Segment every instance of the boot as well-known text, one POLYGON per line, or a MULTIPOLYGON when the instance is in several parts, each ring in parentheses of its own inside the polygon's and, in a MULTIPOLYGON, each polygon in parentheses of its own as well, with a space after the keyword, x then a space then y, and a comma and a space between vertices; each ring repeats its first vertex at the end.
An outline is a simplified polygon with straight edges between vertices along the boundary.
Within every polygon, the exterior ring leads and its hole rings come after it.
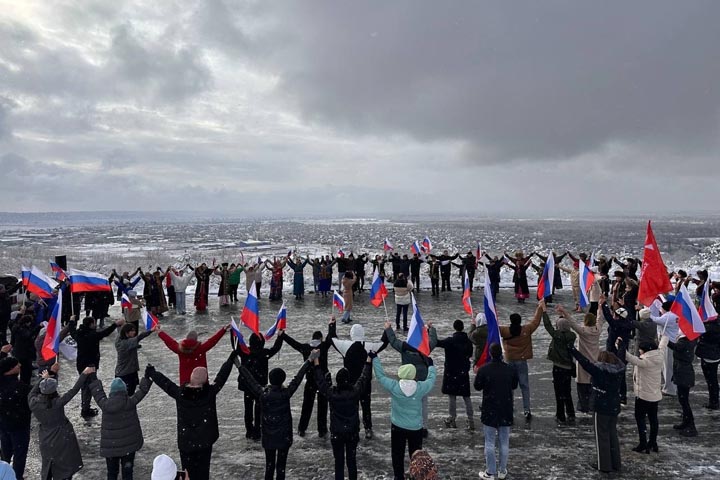
POLYGON ((650 441, 647 446, 647 448, 655 453, 658 453, 659 449, 656 441, 650 441))
POLYGON ((474 417, 473 419, 472 417, 467 419, 467 430, 473 432, 474 432, 476 428, 475 426, 474 417))
POLYGON ((694 422, 689 422, 689 423, 686 427, 686 428, 680 431, 680 435, 681 435, 685 437, 694 437, 698 436, 698 433, 695 427, 694 422))
POLYGON ((446 427, 451 428, 457 428, 455 418, 453 417, 447 417, 444 421, 446 427))
POLYGON ((688 425, 687 421, 684 418, 680 424, 673 425, 673 429, 676 430, 684 430, 688 425))

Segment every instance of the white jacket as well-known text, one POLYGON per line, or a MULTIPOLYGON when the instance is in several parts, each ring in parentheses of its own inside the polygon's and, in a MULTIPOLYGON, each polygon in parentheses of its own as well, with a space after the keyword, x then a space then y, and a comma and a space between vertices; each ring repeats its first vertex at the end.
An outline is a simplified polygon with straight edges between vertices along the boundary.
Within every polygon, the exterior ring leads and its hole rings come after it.
POLYGON ((635 366, 633 376, 634 389, 636 396, 643 400, 650 402, 656 402, 662 400, 661 385, 661 375, 665 354, 669 339, 667 336, 663 336, 657 350, 652 350, 643 354, 638 357, 626 352, 626 358, 627 362, 635 366))

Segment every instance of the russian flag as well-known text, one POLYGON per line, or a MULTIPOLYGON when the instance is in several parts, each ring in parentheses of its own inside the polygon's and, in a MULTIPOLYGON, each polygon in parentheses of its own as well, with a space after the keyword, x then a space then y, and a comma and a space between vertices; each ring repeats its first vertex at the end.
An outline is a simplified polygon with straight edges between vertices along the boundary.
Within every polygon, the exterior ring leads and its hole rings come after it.
POLYGON ((249 348, 246 343, 242 334, 234 318, 231 318, 231 328, 234 335, 237 341, 236 348, 240 348, 241 351, 245 354, 249 354, 250 352, 249 348))
POLYGON ((42 298, 48 299, 53 297, 53 291, 55 282, 53 281, 38 268, 32 265, 28 278, 28 281, 26 287, 27 291, 35 294, 42 298))
POLYGON ((474 318, 472 305, 471 300, 471 294, 469 278, 466 270, 465 272, 464 279, 464 286, 462 298, 462 302, 464 310, 473 318, 474 318))
POLYGON ((488 328, 488 336, 483 351, 474 367, 475 373, 482 366, 490 361, 490 346, 494 343, 501 344, 500 335, 497 317, 497 313, 494 301, 492 297, 492 292, 489 278, 486 271, 484 289, 484 311, 488 328))
POLYGON ((432 249, 432 244, 428 236, 425 236, 422 243, 422 246, 425 252, 430 253, 432 249))
POLYGON ((537 293, 537 299, 540 300, 552 295, 552 288, 554 283, 555 265, 554 254, 550 252, 547 258, 542 275, 538 282, 537 293))
POLYGON ((416 239, 410 247, 411 252, 414 254, 420 254, 421 252, 421 247, 418 241, 416 239))
POLYGON ((106 277, 98 273, 69 269, 69 274, 71 293, 88 292, 110 292, 112 291, 109 283, 106 277))
POLYGON ((387 288, 382 280, 379 275, 379 269, 376 269, 373 275, 373 279, 370 291, 370 300, 371 304, 378 308, 384 301, 388 294, 387 288))
POLYGON ((159 322, 158 320, 153 314, 146 310, 144 310, 143 315, 143 319, 144 325, 146 330, 149 331, 160 323, 159 322))
POLYGON ((46 332, 41 351, 41 355, 44 360, 48 361, 57 356, 59 350, 62 309, 62 291, 60 291, 46 328, 46 332))
POLYGON ((67 279, 67 276, 64 270, 58 265, 54 262, 50 261, 50 266, 52 271, 53 271, 55 279, 61 282, 67 279))
POLYGON ((121 297, 121 309, 132 309, 133 304, 131 302, 127 294, 123 293, 121 297))
POLYGON ((27 287, 29 280, 31 270, 25 266, 21 266, 21 276, 23 288, 27 289, 27 287))
POLYGON ((338 257, 343 258, 345 257, 345 252, 340 248, 339 250, 338 248, 337 255, 338 257))
POLYGON ((421 315, 416 303, 414 295, 411 293, 413 311, 407 339, 407 343, 428 357, 430 353, 429 336, 421 315))
POLYGON ((585 262, 581 260, 579 263, 579 279, 580 293, 579 304, 581 308, 586 308, 590 304, 588 296, 589 291, 595 281, 595 277, 591 270, 585 262))
POLYGON ((705 281, 699 303, 698 312, 700 317, 703 322, 714 321, 718 316, 717 312, 712 302, 710 295, 710 281, 709 279, 705 281))
POLYGON ((337 308, 339 312, 344 312, 345 306, 345 302, 343 297, 334 290, 333 293, 333 305, 337 308))
POLYGON ((277 315, 276 320, 271 327, 265 334, 265 339, 268 340, 272 338, 278 330, 286 330, 287 310, 285 304, 283 303, 277 315))
POLYGON ((679 328, 690 341, 697 339, 701 334, 705 332, 705 328, 697 309, 691 299, 686 287, 683 283, 672 305, 671 310, 679 318, 679 328))
POLYGON ((394 250, 394 248, 393 246, 387 238, 384 240, 383 249, 385 251, 390 251, 394 250))
POLYGON ((260 337, 259 328, 259 306, 257 296, 257 285, 252 285, 248 292, 248 294, 240 317, 243 324, 260 337))

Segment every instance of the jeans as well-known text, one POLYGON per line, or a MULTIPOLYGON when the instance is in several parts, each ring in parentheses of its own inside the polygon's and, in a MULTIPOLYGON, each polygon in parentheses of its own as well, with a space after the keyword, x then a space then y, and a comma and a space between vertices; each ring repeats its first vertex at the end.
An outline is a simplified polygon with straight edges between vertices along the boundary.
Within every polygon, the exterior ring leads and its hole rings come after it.
POLYGON ((400 327, 400 317, 402 312, 403 320, 403 328, 406 329, 408 328, 407 321, 408 311, 409 305, 401 305, 397 304, 396 307, 396 328, 399 329, 400 327))
POLYGON ((135 451, 122 457, 114 457, 106 458, 107 470, 107 480, 117 480, 121 470, 122 470, 122 480, 133 480, 133 469, 134 467, 135 451))
POLYGON ((519 378, 519 384, 522 395, 523 405, 523 409, 526 413, 530 411, 530 394, 529 385, 528 366, 526 360, 515 360, 506 362, 516 371, 519 378))
POLYGON ((0 430, 0 447, 2 451, 2 460, 8 463, 12 462, 13 469, 17 478, 23 478, 30 439, 30 425, 26 429, 11 431, 0 430))
POLYGON ((502 426, 497 428, 483 425, 485 441, 485 447, 486 471, 491 475, 496 475, 498 471, 495 448, 496 448, 496 440, 499 440, 499 471, 506 471, 509 452, 509 444, 510 426, 502 426))
POLYGON ((422 430, 408 430, 397 426, 393 424, 391 427, 391 451, 393 470, 395 480, 403 480, 405 471, 404 466, 405 449, 407 444, 410 459, 416 450, 422 449, 422 430))
POLYGON ((349 322, 351 319, 351 310, 349 310, 345 309, 343 314, 341 318, 341 322, 349 322))
POLYGON ((659 428, 658 415, 658 407, 659 401, 652 402, 643 400, 637 397, 635 398, 635 417, 638 429, 639 439, 639 444, 644 447, 649 446, 656 445, 657 437, 659 428), (647 428, 645 420, 646 416, 649 418, 650 429, 649 443, 647 439, 647 428))
MULTIPOLYGON (((456 403, 457 395, 449 395, 449 416, 454 419, 455 419, 457 415, 456 410, 456 403)), ((462 397, 466 408, 466 414, 468 418, 468 421, 472 421, 473 417, 473 410, 472 406, 471 397, 467 396, 468 397, 462 397)))
POLYGON ((357 480, 357 469, 356 454, 359 437, 357 432, 352 433, 336 434, 331 434, 331 442, 335 464, 335 480, 344 480, 345 465, 347 462, 348 480, 357 480))
POLYGON ((720 394, 718 380, 718 367, 720 362, 708 362, 701 358, 701 366, 704 377, 708 387, 709 400, 708 405, 716 407, 720 405, 719 400, 720 400, 719 395, 720 394))
POLYGON ((553 377, 553 383, 556 400, 556 416, 557 420, 563 422, 570 418, 575 419, 575 414, 571 391, 572 374, 572 370, 554 366, 552 371, 553 377))
POLYGON ((694 426, 694 418, 689 399, 690 387, 684 386, 677 386, 677 392, 678 400, 682 409, 682 423, 686 426, 694 426))
MULTIPOLYGON (((284 480, 288 453, 288 449, 277 450, 273 449, 265 449, 266 464, 265 469, 265 480, 273 480, 274 477, 277 480, 284 480)), ((190 479, 195 479, 191 475, 190 479)))
POLYGON ((175 294, 176 298, 175 302, 176 306, 176 311, 181 313, 185 313, 186 311, 186 293, 185 291, 179 292, 177 290, 175 294))
POLYGON ((327 433, 327 422, 328 402, 327 397, 320 393, 315 385, 306 381, 304 389, 303 401, 300 419, 298 426, 298 430, 302 432, 307 430, 311 417, 316 396, 318 405, 317 412, 317 420, 318 434, 323 435, 327 433))
POLYGON ((180 451, 182 469, 187 470, 188 476, 191 480, 210 480, 210 467, 212 452, 212 447, 192 452, 186 452, 180 451))

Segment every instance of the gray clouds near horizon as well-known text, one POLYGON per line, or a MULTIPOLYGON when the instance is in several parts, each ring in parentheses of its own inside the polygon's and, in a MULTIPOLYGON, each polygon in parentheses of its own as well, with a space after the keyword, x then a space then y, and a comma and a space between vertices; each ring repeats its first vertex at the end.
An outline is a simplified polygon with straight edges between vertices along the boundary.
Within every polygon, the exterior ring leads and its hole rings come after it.
POLYGON ((0 0, 0 183, 5 211, 118 209, 109 192, 128 198, 134 209, 200 209, 238 212, 248 208, 269 214, 329 214, 406 212, 537 212, 551 205, 555 211, 630 211, 710 210, 720 176, 720 33, 720 3, 712 1, 540 2, 462 1, 332 2, 207 0, 156 2, 60 1, 56 2, 0 0), (96 195, 108 200, 86 205, 96 195))

